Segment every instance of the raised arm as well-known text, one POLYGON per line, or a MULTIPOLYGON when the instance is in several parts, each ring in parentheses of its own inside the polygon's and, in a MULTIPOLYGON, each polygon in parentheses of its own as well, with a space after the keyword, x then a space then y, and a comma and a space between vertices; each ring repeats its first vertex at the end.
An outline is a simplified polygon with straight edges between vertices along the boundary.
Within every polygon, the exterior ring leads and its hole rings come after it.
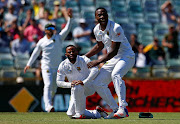
POLYGON ((69 8, 68 11, 68 15, 69 17, 67 23, 65 27, 59 34, 60 35, 62 40, 64 40, 68 34, 71 29, 72 23, 72 9, 69 8))
POLYGON ((165 3, 161 5, 161 8, 162 12, 165 12, 165 10, 170 3, 171 5, 171 2, 170 1, 166 1, 165 3))

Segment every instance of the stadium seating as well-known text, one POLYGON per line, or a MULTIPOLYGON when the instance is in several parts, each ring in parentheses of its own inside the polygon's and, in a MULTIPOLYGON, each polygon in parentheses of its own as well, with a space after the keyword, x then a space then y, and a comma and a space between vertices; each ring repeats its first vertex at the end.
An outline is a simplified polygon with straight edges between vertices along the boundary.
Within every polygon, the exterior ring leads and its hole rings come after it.
MULTIPOLYGON (((80 1, 74 0, 66 0, 66 8, 73 8, 73 14, 74 18, 73 23, 72 30, 79 25, 79 18, 85 18, 87 23, 92 30, 94 27, 94 23, 95 19, 94 12, 97 7, 103 7, 107 9, 109 17, 109 19, 114 21, 121 25, 124 31, 125 35, 129 40, 131 34, 137 34, 139 42, 146 46, 148 44, 152 42, 154 37, 158 37, 160 45, 164 35, 168 33, 168 24, 161 24, 161 11, 160 6, 168 0, 78 0, 80 1)), ((178 68, 180 64, 179 59, 169 59, 169 56, 167 48, 164 48, 166 54, 166 58, 167 62, 165 67, 158 68, 153 66, 152 71, 149 67, 142 69, 144 68, 138 68, 138 72, 134 75, 131 70, 124 76, 129 77, 137 76, 142 74, 144 78, 145 77, 153 76, 156 77, 162 77, 171 76, 177 78, 179 74, 180 70, 178 68), (167 71, 168 68, 168 73, 167 71)), ((10 74, 10 78, 12 73, 4 72, 2 71, 8 69, 13 69, 22 70, 26 64, 29 56, 24 55, 13 57, 9 47, 0 47, 0 70, 1 68, 0 74, 6 75, 10 74)), ((63 55, 65 52, 65 47, 70 44, 75 45, 82 47, 80 54, 83 54, 89 51, 92 47, 91 42, 74 44, 76 43, 72 40, 63 42, 63 55)), ((55 20, 57 27, 58 31, 62 30, 61 29, 61 25, 66 22, 64 18, 59 18, 55 20)), ((180 13, 180 0, 171 0, 174 7, 177 13, 180 13)), ((19 15, 18 20, 25 18, 27 9, 33 6, 29 4, 29 6, 24 6, 24 11, 19 15)), ((53 4, 54 0, 46 0, 46 7, 48 8, 53 12, 54 6, 53 4)), ((33 77, 32 72, 25 75, 21 74, 22 77, 33 77)), ((97 55, 91 58, 96 60, 97 55)), ((19 76, 21 73, 16 74, 19 76)), ((180 35, 178 40, 180 41, 180 35)), ((180 43, 178 41, 179 47, 180 43)), ((4 11, 7 12, 7 9, 4 11)))
POLYGON ((168 75, 168 69, 164 66, 156 65, 158 66, 153 66, 152 72, 152 76, 158 78, 164 78, 168 77, 169 73, 168 75))

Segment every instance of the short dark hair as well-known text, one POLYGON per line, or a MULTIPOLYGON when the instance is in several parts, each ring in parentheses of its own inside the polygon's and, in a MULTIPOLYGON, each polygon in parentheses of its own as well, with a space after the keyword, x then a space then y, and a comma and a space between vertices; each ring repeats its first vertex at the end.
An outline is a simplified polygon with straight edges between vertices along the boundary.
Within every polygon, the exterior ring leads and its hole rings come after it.
POLYGON ((102 9, 107 13, 107 10, 103 7, 98 7, 97 9, 96 7, 95 14, 97 10, 102 9))
POLYGON ((73 48, 77 49, 76 46, 72 45, 68 45, 67 47, 66 45, 66 49, 69 47, 75 47, 73 48))

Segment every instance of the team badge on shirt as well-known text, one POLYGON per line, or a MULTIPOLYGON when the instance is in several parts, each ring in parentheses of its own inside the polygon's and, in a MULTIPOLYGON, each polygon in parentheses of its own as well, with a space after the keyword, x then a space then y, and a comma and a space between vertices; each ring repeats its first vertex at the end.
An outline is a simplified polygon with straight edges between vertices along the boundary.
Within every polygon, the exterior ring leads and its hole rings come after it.
POLYGON ((81 68, 79 67, 76 68, 78 69, 76 70, 81 71, 81 68))
POLYGON ((121 34, 122 33, 117 33, 117 36, 120 36, 121 34))

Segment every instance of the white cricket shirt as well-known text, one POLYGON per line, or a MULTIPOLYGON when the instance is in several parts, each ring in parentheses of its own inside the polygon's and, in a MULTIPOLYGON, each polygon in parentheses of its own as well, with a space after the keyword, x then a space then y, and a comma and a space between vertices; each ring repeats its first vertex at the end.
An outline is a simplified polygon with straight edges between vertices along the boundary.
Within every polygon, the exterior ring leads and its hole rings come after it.
POLYGON ((91 62, 90 61, 90 59, 85 56, 77 56, 76 62, 73 64, 70 62, 68 58, 63 61, 59 66, 57 76, 57 85, 60 87, 67 88, 71 88, 71 82, 74 80, 79 80, 83 81, 84 84, 88 82, 91 82, 97 75, 99 71, 97 67, 94 67, 90 69, 87 67, 87 63, 91 62), (69 82, 64 82, 66 76, 69 82))
POLYGON ((69 32, 72 24, 72 20, 69 18, 67 23, 64 29, 58 34, 53 35, 49 40, 46 35, 41 39, 39 41, 36 46, 36 47, 33 52, 27 64, 29 66, 31 66, 36 59, 39 55, 42 50, 41 68, 43 69, 58 68, 59 65, 62 60, 62 43, 65 38, 69 32))
POLYGON ((97 24, 94 29, 94 33, 97 41, 102 41, 107 49, 108 53, 111 49, 111 47, 112 41, 117 42, 121 42, 119 50, 116 56, 115 57, 132 56, 134 56, 134 53, 130 44, 124 34, 124 32, 120 25, 110 20, 109 19, 105 30, 103 32, 101 29, 100 24, 97 24))

